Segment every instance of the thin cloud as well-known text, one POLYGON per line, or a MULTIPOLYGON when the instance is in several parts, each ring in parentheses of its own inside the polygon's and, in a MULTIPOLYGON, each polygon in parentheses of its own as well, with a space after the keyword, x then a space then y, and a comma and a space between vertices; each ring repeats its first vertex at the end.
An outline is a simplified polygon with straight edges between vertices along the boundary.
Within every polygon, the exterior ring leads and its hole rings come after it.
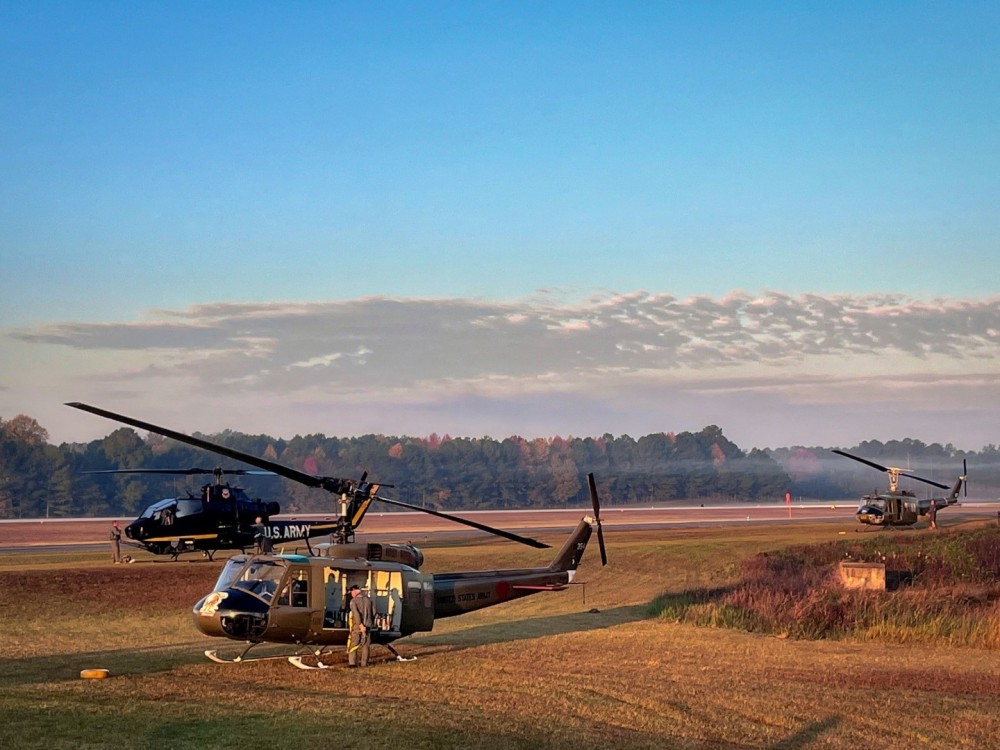
POLYGON ((914 358, 993 359, 1000 349, 1000 307, 997 300, 914 302, 884 296, 836 297, 732 294, 720 300, 699 297, 680 301, 671 296, 636 293, 575 305, 556 306, 531 303, 371 298, 331 303, 201 305, 182 311, 162 311, 172 322, 59 324, 7 334, 23 342, 93 350, 168 351, 174 354, 174 369, 182 370, 196 360, 206 381, 254 376, 260 387, 304 386, 311 377, 350 384, 361 380, 395 386, 431 378, 527 377, 542 372, 572 373, 596 367, 620 372, 716 369, 750 364, 791 365, 811 356, 907 355, 914 358), (292 370, 303 370, 292 383, 287 380, 292 370))
MULTIPOLYGON (((695 297, 684 299, 642 291, 560 303, 545 295, 514 302, 455 299, 368 298, 316 303, 214 303, 177 310, 152 310, 144 320, 121 323, 70 322, 4 332, 6 339, 30 350, 71 351, 93 365, 65 376, 86 381, 103 393, 182 393, 189 399, 259 399, 268 403, 310 405, 355 401, 446 413, 463 399, 504 401, 509 415, 544 414, 552 420, 559 416, 552 408, 539 409, 537 399, 586 403, 593 412, 633 414, 670 407, 676 413, 688 413, 694 405, 722 425, 750 399, 769 408, 877 404, 879 409, 933 410, 944 404, 963 411, 1000 403, 996 363, 1000 354, 1000 299, 919 301, 893 295, 839 296, 732 293, 721 298, 695 297)), ((580 418, 565 420, 579 427, 580 418)))

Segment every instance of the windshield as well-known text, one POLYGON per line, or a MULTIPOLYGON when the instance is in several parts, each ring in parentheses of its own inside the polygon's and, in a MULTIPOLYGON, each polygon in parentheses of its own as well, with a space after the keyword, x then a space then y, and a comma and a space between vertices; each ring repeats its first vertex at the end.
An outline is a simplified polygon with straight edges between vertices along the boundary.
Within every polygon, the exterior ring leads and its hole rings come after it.
POLYGON ((177 502, 173 499, 164 499, 149 506, 143 511, 140 517, 143 518, 151 518, 155 513, 173 505, 177 502))
POLYGON ((285 570, 285 565, 282 561, 254 559, 238 556, 230 559, 224 568, 216 584, 215 591, 231 588, 239 588, 249 592, 269 602, 273 596, 278 584, 285 570))
POLYGON ((221 591, 231 587, 233 583, 247 562, 248 557, 244 556, 234 556, 227 561, 217 581, 213 591, 221 591))

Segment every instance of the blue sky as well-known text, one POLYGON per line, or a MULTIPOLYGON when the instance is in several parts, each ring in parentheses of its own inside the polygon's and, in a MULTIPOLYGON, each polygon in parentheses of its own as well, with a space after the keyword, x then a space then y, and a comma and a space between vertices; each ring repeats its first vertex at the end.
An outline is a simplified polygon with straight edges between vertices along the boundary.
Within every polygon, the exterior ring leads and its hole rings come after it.
POLYGON ((2 3, 0 16, 0 418, 29 412, 58 439, 93 437, 109 428, 57 404, 84 399, 182 429, 475 434, 632 434, 717 424, 745 446, 917 437, 975 448, 997 440, 1000 206, 1000 7, 993 3, 472 3, 382 4, 2 3), (492 332, 448 351, 449 336, 479 324, 492 332), (610 338, 551 342, 550 330, 604 332, 610 338), (808 352, 794 348, 808 324, 830 333, 808 352), (525 339, 483 321, 510 320, 540 333, 525 339), (865 350, 840 319, 871 322, 865 350), (732 319, 741 327, 730 351, 717 338, 732 319), (630 320, 643 334, 628 338, 604 316, 630 320), (371 297, 392 299, 408 316, 388 315, 371 297), (901 319, 913 337, 901 342, 892 328, 901 319), (755 311, 778 307, 788 315, 759 318, 755 311), (320 334, 336 320, 340 339, 320 334), (637 361, 634 350, 667 354, 637 361))

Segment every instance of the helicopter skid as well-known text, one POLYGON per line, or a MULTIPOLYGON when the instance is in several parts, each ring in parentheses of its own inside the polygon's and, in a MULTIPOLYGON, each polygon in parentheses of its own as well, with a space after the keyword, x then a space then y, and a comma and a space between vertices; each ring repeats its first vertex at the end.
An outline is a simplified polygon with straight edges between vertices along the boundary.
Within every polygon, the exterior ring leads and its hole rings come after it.
POLYGON ((301 661, 306 657, 303 655, 296 655, 294 656, 288 656, 287 659, 290 664, 302 670, 324 670, 330 668, 335 665, 326 664, 318 659, 314 666, 301 661))
POLYGON ((232 658, 227 658, 219 656, 216 650, 206 650, 204 653, 207 658, 216 663, 223 664, 233 664, 247 662, 268 660, 270 659, 283 658, 285 657, 256 657, 244 658, 244 653, 232 658))
MULTIPOLYGON (((302 661, 306 656, 300 655, 287 657, 288 662, 299 669, 306 670, 325 670, 337 665, 327 664, 319 660, 313 666, 302 661)), ((396 654, 394 659, 398 662, 404 662, 415 661, 418 657, 406 657, 396 654)))
MULTIPOLYGON (((307 670, 323 670, 331 668, 334 665, 322 663, 321 658, 326 652, 322 651, 311 654, 316 658, 316 665, 307 664, 302 660, 308 655, 302 654, 287 657, 290 664, 300 669, 307 670)), ((417 660, 416 656, 407 657, 403 656, 392 646, 388 644, 380 644, 391 652, 397 662, 407 662, 417 660)))
POLYGON ((418 658, 415 656, 409 657, 405 657, 400 654, 394 647, 389 644, 382 644, 385 648, 391 652, 395 658, 396 662, 403 662, 414 661, 418 658))
POLYGON ((232 664, 279 660, 295 658, 284 655, 249 657, 245 657, 245 652, 233 658, 227 658, 219 656, 216 650, 205 650, 205 656, 212 661, 219 664, 232 664))

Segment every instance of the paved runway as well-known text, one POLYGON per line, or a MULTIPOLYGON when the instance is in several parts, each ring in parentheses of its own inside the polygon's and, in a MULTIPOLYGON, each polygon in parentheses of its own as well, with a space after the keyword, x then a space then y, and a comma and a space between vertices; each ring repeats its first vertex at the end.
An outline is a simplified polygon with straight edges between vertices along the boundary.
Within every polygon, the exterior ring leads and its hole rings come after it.
MULTIPOLYGON (((635 530, 690 526, 798 523, 805 522, 839 522, 850 528, 861 528, 854 516, 857 508, 855 504, 812 504, 775 505, 734 504, 726 505, 666 505, 654 507, 607 507, 602 509, 602 519, 605 530, 626 529, 635 530)), ((0 553, 52 551, 59 549, 94 549, 106 547, 108 531, 112 518, 100 519, 56 519, 25 521, 0 521, 0 553)), ((358 533, 359 541, 368 538, 395 539, 480 535, 473 530, 427 514, 416 512, 375 512, 369 511, 358 533)), ((554 510, 470 511, 455 513, 481 523, 523 534, 570 530, 591 509, 559 509, 554 510)), ((950 507, 940 512, 939 523, 945 527, 950 522, 974 518, 1000 519, 1000 502, 977 502, 950 507)), ((331 517, 321 514, 277 517, 311 519, 331 517)))

